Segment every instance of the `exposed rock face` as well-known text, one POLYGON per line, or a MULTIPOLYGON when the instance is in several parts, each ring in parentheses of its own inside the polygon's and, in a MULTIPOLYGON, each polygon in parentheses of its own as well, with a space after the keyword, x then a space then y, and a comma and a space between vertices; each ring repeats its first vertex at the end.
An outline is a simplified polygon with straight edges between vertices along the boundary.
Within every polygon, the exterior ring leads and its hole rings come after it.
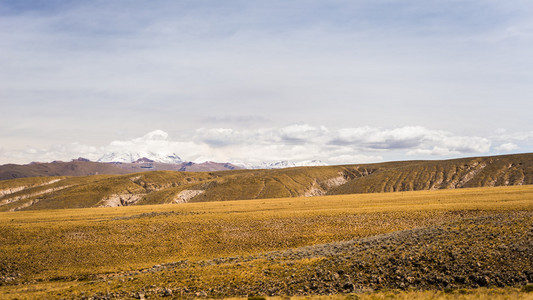
POLYGON ((205 192, 204 190, 183 190, 185 191, 181 191, 172 202, 173 203, 185 203, 187 202, 198 195, 199 195, 205 192))
POLYGON ((325 191, 321 189, 316 186, 313 186, 308 190, 304 192, 303 196, 305 197, 309 197, 320 196, 325 194, 325 191))
POLYGON ((21 187, 7 188, 9 189, 0 190, 0 197, 2 197, 6 195, 12 194, 23 190, 27 188, 26 186, 19 186, 21 187))
POLYGON ((333 188, 334 187, 340 186, 348 182, 343 173, 344 172, 340 172, 338 177, 331 178, 326 180, 322 182, 315 182, 312 187, 303 193, 304 198, 305 197, 309 197, 325 195, 329 189, 333 188))
POLYGON ((89 162, 90 162, 90 160, 82 157, 80 157, 76 159, 73 159, 73 161, 89 162))
POLYGON ((155 161, 150 159, 149 159, 145 157, 142 157, 132 163, 152 163, 155 161))
POLYGON ((144 195, 142 194, 115 194, 109 196, 105 198, 101 201, 102 204, 98 207, 111 207, 126 206, 134 204, 141 199, 144 195))
POLYGON ((1 197, 15 193, 29 188, 35 187, 48 185, 61 181, 61 179, 56 179, 37 185, 31 185, 15 187, 2 190, 0 190, 0 197, 1 197))
POLYGON ((336 187, 344 184, 349 181, 343 176, 343 175, 342 171, 338 177, 337 177, 326 180, 324 183, 328 189, 329 188, 336 187))
MULTIPOLYGON (((0 191, 0 206, 2 206, 19 201, 40 196, 62 190, 71 187, 70 185, 55 187, 43 190, 38 190, 38 188, 52 184, 61 181, 61 179, 55 179, 50 181, 36 185, 30 186, 20 186, 15 188, 7 189, 0 191), (12 195, 18 192, 24 191, 28 189, 28 192, 23 194, 12 195)), ((9 209, 10 211, 14 211, 22 209, 30 206, 40 201, 38 198, 24 203, 16 207, 9 209)))
MULTIPOLYGON (((29 194, 25 194, 9 198, 3 199, 0 202, 0 206, 8 204, 26 199, 34 197, 40 196, 58 191, 71 187, 72 186, 62 186, 60 187, 52 188, 37 192, 29 194)), ((40 199, 38 198, 32 200, 28 202, 26 202, 17 207, 10 209, 10 211, 14 211, 22 209, 30 206, 40 201, 40 199)))
POLYGON ((469 171, 464 175, 463 176, 455 186, 456 187, 464 187, 466 183, 467 183, 471 180, 478 174, 486 167, 486 163, 480 163, 474 162, 471 167, 470 166, 470 171, 469 171))

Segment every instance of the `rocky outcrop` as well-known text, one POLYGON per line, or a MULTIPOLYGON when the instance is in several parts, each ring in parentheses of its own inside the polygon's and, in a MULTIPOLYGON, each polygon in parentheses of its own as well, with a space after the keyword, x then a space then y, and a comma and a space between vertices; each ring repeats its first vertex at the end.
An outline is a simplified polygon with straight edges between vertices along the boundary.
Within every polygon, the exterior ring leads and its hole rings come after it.
POLYGON ((315 181, 311 187, 303 193, 303 197, 309 197, 325 195, 329 189, 340 186, 348 182, 348 180, 343 172, 339 172, 339 176, 332 178, 327 179, 319 182, 315 181))
MULTIPOLYGON (((52 188, 36 192, 34 192, 27 194, 17 195, 19 196, 8 197, 0 200, 0 206, 6 205, 15 202, 35 197, 40 196, 58 191, 71 187, 69 186, 62 186, 60 187, 52 188)), ((34 201, 29 202, 22 205, 16 208, 11 209, 12 211, 15 210, 19 210, 21 209, 32 205, 39 201, 35 198, 34 201)))
POLYGON ((0 198, 5 196, 11 194, 21 191, 27 188, 27 186, 20 186, 18 187, 10 188, 2 190, 0 190, 0 198))
POLYGON ((132 194, 129 193, 125 194, 114 194, 102 199, 101 203, 98 207, 110 207, 127 206, 135 204, 138 201, 145 195, 141 194, 132 194))
POLYGON ((8 195, 13 194, 26 189, 30 188, 43 186, 48 185, 61 181, 63 179, 54 179, 47 182, 35 185, 26 185, 15 187, 0 190, 0 198, 5 196, 8 195))
POLYGON ((204 190, 185 190, 183 191, 182 191, 178 194, 176 196, 173 200, 172 203, 184 203, 188 202, 193 198, 205 192, 204 190))

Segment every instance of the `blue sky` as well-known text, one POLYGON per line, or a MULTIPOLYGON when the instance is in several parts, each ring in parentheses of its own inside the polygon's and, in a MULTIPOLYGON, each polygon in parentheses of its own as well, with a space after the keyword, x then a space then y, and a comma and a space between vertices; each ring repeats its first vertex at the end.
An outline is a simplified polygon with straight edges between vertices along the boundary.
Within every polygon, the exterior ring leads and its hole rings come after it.
POLYGON ((533 3, 529 1, 69 1, 0 1, 0 103, 3 111, 0 121, 0 163, 70 159, 81 155, 95 158, 117 147, 174 152, 188 160, 246 161, 319 159, 332 163, 351 163, 404 159, 430 159, 506 153, 532 152, 533 148, 533 58, 533 3))

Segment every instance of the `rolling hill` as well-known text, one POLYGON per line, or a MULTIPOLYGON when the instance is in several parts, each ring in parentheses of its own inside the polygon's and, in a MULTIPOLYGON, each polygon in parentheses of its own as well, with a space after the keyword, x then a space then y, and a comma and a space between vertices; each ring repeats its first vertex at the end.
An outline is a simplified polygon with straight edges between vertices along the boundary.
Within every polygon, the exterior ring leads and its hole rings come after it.
POLYGON ((191 172, 157 171, 136 173, 121 175, 98 175, 74 177, 69 176, 24 178, 0 181, 0 211, 121 206, 172 203, 198 202, 295 197, 383 192, 392 192, 518 185, 533 184, 533 153, 512 155, 468 158, 438 161, 407 161, 357 165, 302 167, 266 170, 238 170, 211 172, 191 172))
POLYGON ((24 165, 10 164, 0 165, 0 180, 5 180, 19 178, 45 176, 83 176, 103 174, 116 175, 134 173, 138 172, 167 170, 174 171, 187 171, 194 172, 215 171, 239 169, 239 167, 228 163, 205 162, 203 163, 185 162, 175 163, 164 163, 155 161, 145 158, 141 158, 134 162, 93 162, 83 158, 79 158, 68 162, 56 161, 48 163, 40 163, 36 162, 24 165))

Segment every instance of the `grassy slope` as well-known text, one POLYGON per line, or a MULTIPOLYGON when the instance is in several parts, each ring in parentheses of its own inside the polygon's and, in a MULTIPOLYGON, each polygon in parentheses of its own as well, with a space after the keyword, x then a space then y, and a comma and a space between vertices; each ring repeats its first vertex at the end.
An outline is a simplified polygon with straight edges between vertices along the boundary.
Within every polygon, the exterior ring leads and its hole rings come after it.
POLYGON ((516 286, 533 279, 533 273, 523 272, 533 269, 532 245, 533 239, 533 186, 331 196, 297 199, 293 198, 145 206, 9 212, 0 213, 0 284, 0 294, 34 297, 43 294, 68 297, 84 292, 90 294, 114 292, 116 297, 128 297, 140 292, 155 296, 164 294, 164 288, 190 296, 223 296, 257 294, 313 294, 349 292, 368 289, 401 288, 441 289, 447 286, 455 288, 483 286, 516 286), (416 237, 421 243, 410 244, 416 237), (353 240, 349 244, 335 243, 353 240), (463 274, 467 270, 473 277, 463 274))
POLYGON ((29 188, 8 195, 0 196, 0 211, 93 207, 104 205, 104 199, 115 197, 128 199, 135 195, 136 202, 128 203, 130 205, 171 203, 184 190, 204 191, 187 201, 192 202, 255 199, 362 193, 460 188, 470 187, 520 185, 533 184, 533 154, 521 154, 495 157, 471 158, 442 161, 409 161, 362 165, 290 168, 277 170, 243 170, 212 172, 181 172, 165 171, 147 172, 124 175, 100 175, 81 177, 60 177, 61 181, 48 185, 43 177, 0 181, 0 192, 25 186, 29 188))
POLYGON ((0 165, 0 181, 14 179, 18 178, 48 176, 85 176, 101 174, 126 174, 150 171, 162 171, 166 170, 175 171, 202 172, 238 169, 240 168, 230 164, 210 162, 196 163, 191 162, 176 164, 159 163, 155 162, 151 163, 102 163, 86 161, 75 160, 68 162, 57 161, 49 163, 32 163, 24 165, 8 164, 0 165))
POLYGON ((330 190, 327 194, 342 194, 374 192, 385 192, 438 189, 471 187, 498 186, 526 184, 533 184, 533 154, 519 154, 502 156, 458 159, 443 161, 420 161, 404 162, 394 166, 385 164, 378 168, 369 176, 365 176, 351 181, 346 184, 330 190))

